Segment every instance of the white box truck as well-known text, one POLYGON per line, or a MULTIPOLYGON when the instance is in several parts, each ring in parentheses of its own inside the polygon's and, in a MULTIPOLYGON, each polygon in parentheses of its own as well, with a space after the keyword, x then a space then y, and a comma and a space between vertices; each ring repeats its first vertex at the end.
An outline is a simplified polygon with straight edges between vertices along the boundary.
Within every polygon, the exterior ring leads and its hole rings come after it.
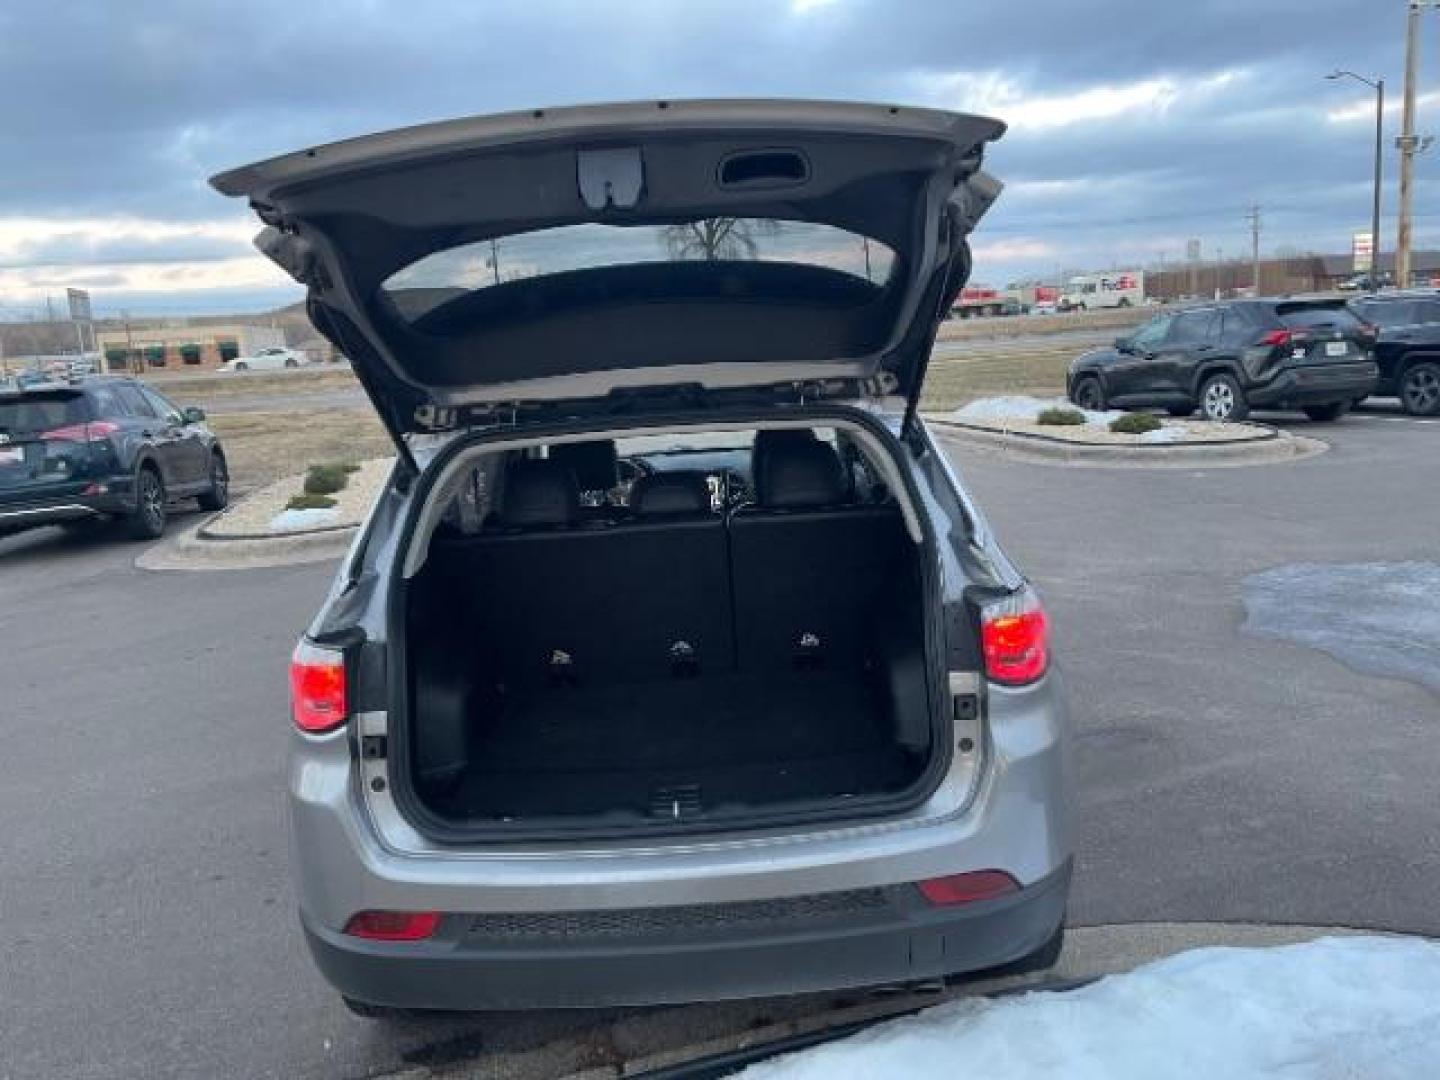
POLYGON ((1061 311, 1082 310, 1138 306, 1144 302, 1144 271, 1127 271, 1108 273, 1079 275, 1069 279, 1060 296, 1058 306, 1061 311))

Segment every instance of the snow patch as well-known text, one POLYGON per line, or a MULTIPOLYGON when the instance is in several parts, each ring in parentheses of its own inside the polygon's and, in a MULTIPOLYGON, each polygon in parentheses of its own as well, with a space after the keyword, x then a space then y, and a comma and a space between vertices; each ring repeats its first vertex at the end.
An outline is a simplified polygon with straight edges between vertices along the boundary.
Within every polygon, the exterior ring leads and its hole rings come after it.
POLYGON ((311 508, 307 509, 286 509, 272 517, 269 522, 270 531, 283 532, 312 529, 336 523, 340 519, 338 510, 331 508, 311 508))
POLYGON ((1009 998, 961 1000, 867 1030, 846 1040, 755 1066, 741 1074, 749 1080, 868 1080, 874 1078, 1002 1077, 1006 1080, 1101 1080, 1211 1077, 1304 1080, 1345 1077, 1406 1078, 1440 1075, 1440 944, 1416 938, 1357 936, 1260 949, 1212 948, 1193 950, 1066 993, 1037 992, 1009 998))
POLYGON ((1015 420, 1034 421, 1040 411, 1049 408, 1073 409, 1084 413, 1087 424, 1104 425, 1124 414, 1123 411, 1111 410, 1102 411, 1080 410, 1072 403, 1063 398, 1042 399, 1021 395, 980 399, 963 406, 952 414, 953 418, 960 421, 992 421, 1015 420))
POLYGON ((1188 436, 1186 430, 1178 425, 1165 424, 1161 427, 1138 435, 1138 441, 1144 443, 1172 443, 1182 441, 1188 436))

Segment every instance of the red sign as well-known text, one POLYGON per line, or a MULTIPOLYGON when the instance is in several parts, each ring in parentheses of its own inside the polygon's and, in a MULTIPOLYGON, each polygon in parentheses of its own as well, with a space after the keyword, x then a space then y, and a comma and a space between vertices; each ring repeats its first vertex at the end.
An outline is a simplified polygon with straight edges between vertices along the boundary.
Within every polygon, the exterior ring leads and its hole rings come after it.
POLYGON ((1051 303, 1058 302, 1060 291, 1059 287, 1053 286, 1037 286, 1035 289, 1035 303, 1051 303))

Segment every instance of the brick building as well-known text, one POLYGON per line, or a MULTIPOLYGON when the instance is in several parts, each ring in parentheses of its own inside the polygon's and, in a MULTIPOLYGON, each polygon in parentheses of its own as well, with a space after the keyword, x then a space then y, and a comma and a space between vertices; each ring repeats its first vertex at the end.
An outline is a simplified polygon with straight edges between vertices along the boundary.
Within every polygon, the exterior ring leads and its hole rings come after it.
POLYGON ((107 370, 144 370, 158 368, 183 368, 208 369, 236 356, 252 354, 262 348, 287 345, 284 328, 240 323, 214 323, 208 322, 189 325, 130 323, 128 327, 109 325, 96 327, 95 337, 107 370))

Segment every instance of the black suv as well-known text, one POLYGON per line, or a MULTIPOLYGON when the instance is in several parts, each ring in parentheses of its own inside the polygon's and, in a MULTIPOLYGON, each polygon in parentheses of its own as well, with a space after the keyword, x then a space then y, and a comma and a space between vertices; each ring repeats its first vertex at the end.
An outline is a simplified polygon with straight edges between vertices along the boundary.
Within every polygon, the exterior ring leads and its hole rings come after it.
POLYGON ((1190 415, 1198 406, 1206 420, 1243 420, 1252 407, 1300 408, 1313 420, 1335 420, 1376 388, 1377 368, 1371 354, 1375 334, 1338 299, 1261 299, 1218 302, 1156 317, 1109 347, 1086 353, 1072 362, 1067 378, 1067 395, 1083 409, 1164 407, 1175 416, 1190 415))
POLYGON ((204 510, 220 510, 228 501, 228 471, 219 439, 203 424, 204 412, 198 408, 180 409, 147 385, 128 378, 101 376, 74 382, 0 393, 0 534, 37 525, 119 518, 134 539, 152 539, 163 533, 170 502, 195 496, 204 510))
POLYGON ((1378 327, 1378 338, 1373 352, 1379 368, 1379 379, 1375 394, 1398 397, 1407 414, 1423 416, 1440 415, 1440 294, 1433 293, 1391 294, 1351 301, 1351 306, 1363 320, 1378 327))

